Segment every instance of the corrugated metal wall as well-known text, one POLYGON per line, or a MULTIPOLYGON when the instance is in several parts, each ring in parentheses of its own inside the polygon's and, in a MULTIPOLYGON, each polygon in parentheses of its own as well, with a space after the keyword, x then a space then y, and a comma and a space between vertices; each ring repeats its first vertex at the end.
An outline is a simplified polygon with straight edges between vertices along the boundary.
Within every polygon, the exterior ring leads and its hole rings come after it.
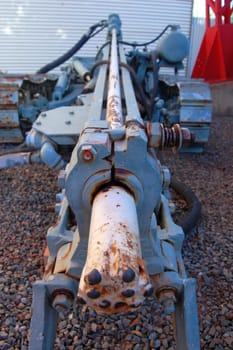
MULTIPOLYGON (((39 0, 0 0, 0 43, 1 47, 0 60, 0 70, 12 73, 32 73, 45 64, 58 57, 72 47, 86 31, 88 27, 102 19, 106 19, 112 12, 120 14, 123 25, 124 40, 143 42, 151 39, 158 35, 167 24, 180 24, 184 33, 189 36, 190 34, 192 7, 192 0, 165 0, 161 1, 149 0, 119 0, 115 1, 107 0, 39 0)), ((96 47, 105 42, 106 32, 101 32, 98 36, 94 38, 80 51, 79 55, 92 55, 96 53, 96 47)))
POLYGON ((192 26, 190 38, 190 52, 188 65, 187 72, 187 76, 190 77, 192 73, 192 72, 200 47, 205 31, 205 18, 196 18, 196 17, 192 19, 192 26))

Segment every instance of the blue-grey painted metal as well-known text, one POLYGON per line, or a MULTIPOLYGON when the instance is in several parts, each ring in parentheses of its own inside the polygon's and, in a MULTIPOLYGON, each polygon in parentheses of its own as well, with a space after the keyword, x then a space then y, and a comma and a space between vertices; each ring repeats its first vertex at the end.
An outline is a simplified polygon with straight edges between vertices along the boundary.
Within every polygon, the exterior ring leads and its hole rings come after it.
POLYGON ((52 350, 54 347, 54 342, 56 334, 56 329, 59 313, 67 313, 71 307, 77 293, 78 283, 64 274, 57 274, 54 276, 50 276, 48 280, 39 281, 34 284, 33 291, 32 318, 30 332, 30 336, 29 349, 36 350, 52 350), (59 303, 55 302, 58 296, 60 296, 59 303))
MULTIPOLYGON (((78 97, 75 105, 68 107, 60 107, 40 114, 27 138, 27 143, 38 150, 34 156, 39 158, 48 165, 57 169, 62 168, 58 178, 61 192, 57 197, 58 220, 56 224, 48 230, 47 241, 50 253, 43 280, 34 284, 33 301, 33 312, 31 324, 30 350, 51 350, 53 346, 57 317, 61 313, 68 312, 74 300, 91 305, 102 312, 108 314, 135 309, 142 304, 142 298, 155 294, 167 314, 176 313, 177 350, 200 350, 199 333, 194 281, 187 278, 181 254, 184 233, 181 227, 175 224, 170 213, 168 197, 170 178, 169 170, 160 164, 155 149, 161 147, 181 148, 182 143, 192 142, 192 136, 188 129, 176 124, 170 127, 163 124, 158 118, 165 115, 162 99, 158 99, 156 86, 150 92, 150 78, 143 80, 142 68, 139 77, 146 85, 145 90, 141 90, 138 84, 137 69, 133 69, 135 62, 147 64, 146 72, 153 69, 150 55, 144 56, 133 49, 126 60, 120 41, 115 41, 119 18, 115 15, 109 18, 108 39, 112 42, 103 48, 102 59, 98 64, 99 71, 89 74, 95 85, 91 91, 84 86, 82 95, 78 97), (118 109, 119 105, 114 106, 114 113, 120 110, 122 121, 116 128, 111 125, 111 114, 114 95, 107 93, 115 81, 108 78, 117 70, 122 73, 113 77, 121 80, 119 84, 123 87, 117 91, 120 95, 122 109, 118 109), (113 212, 106 213, 105 223, 99 219, 102 203, 108 199, 109 191, 114 192, 116 203, 114 218, 118 222, 110 233, 107 228, 113 212), (127 213, 132 220, 117 215, 117 209, 129 202, 132 210, 127 213), (94 223, 95 245, 92 249, 95 257, 86 254, 94 242, 88 240, 93 228, 93 219, 94 223), (102 241, 105 234, 114 238, 101 254, 102 241), (67 165, 63 162, 62 154, 69 148, 71 149, 67 165), (146 108, 145 94, 147 90, 147 98, 152 95, 151 104, 146 108), (121 292, 126 290, 129 283, 133 293, 127 295, 121 292), (98 254, 104 260, 104 266, 98 264, 98 254), (135 260, 132 254, 132 250, 138 254, 135 260), (118 63, 114 56, 118 52, 118 63), (112 59, 116 68, 111 65, 112 59)), ((178 68, 181 62, 175 62, 174 67, 178 68)))
POLYGON ((181 294, 179 302, 177 303, 175 316, 176 320, 177 338, 176 337, 177 345, 177 349, 199 349, 200 345, 200 337, 198 323, 198 317, 196 303, 196 281, 191 278, 189 279, 183 279, 183 293, 181 294), (184 329, 184 332, 179 332, 179 329, 184 329))

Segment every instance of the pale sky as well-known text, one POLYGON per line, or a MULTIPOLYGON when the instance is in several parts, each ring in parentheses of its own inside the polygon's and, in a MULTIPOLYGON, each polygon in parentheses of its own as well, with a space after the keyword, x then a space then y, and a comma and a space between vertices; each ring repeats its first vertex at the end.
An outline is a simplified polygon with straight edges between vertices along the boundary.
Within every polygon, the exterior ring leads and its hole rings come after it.
POLYGON ((205 17, 205 0, 194 0, 193 12, 193 16, 196 17, 205 17))

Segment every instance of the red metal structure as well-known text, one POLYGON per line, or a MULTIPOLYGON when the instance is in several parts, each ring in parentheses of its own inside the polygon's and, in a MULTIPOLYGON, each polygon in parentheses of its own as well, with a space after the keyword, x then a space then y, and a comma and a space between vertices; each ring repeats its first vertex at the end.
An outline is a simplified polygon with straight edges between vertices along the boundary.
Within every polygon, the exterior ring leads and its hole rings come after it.
POLYGON ((233 23, 231 22, 231 18, 233 10, 232 6, 233 2, 232 0, 206 0, 206 30, 196 61, 192 74, 192 78, 203 78, 209 82, 218 82, 222 81, 233 80, 233 23))

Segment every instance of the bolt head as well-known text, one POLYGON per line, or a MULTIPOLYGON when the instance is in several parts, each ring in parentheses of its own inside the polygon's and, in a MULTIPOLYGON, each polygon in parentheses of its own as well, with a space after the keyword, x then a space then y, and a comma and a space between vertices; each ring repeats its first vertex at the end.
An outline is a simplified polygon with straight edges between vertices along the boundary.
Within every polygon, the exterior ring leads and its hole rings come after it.
POLYGON ((171 175, 169 170, 168 167, 164 166, 161 167, 162 172, 163 184, 163 188, 164 190, 168 189, 171 181, 171 175))
POLYGON ((73 299, 69 296, 65 294, 61 293, 62 294, 57 294, 54 298, 52 304, 53 308, 59 313, 63 313, 61 314, 67 313, 70 309, 73 303, 73 299))
POLYGON ((59 213, 61 209, 61 204, 60 203, 56 203, 55 206, 54 211, 55 209, 55 213, 59 213))
POLYGON ((96 149, 91 145, 84 145, 80 147, 79 155, 80 159, 85 162, 91 162, 95 160, 97 153, 96 149))
POLYGON ((65 186, 65 181, 66 173, 64 169, 63 169, 61 170, 60 171, 58 177, 58 185, 62 190, 65 186))
POLYGON ((168 315, 174 313, 175 311, 175 304, 176 300, 175 293, 173 290, 164 290, 163 292, 162 290, 159 296, 159 302, 161 303, 165 313, 166 314, 168 315))
POLYGON ((152 123, 147 123, 146 128, 147 126, 147 133, 149 140, 149 145, 152 147, 157 148, 161 146, 161 142, 162 136, 161 126, 160 123, 156 122, 152 123))

